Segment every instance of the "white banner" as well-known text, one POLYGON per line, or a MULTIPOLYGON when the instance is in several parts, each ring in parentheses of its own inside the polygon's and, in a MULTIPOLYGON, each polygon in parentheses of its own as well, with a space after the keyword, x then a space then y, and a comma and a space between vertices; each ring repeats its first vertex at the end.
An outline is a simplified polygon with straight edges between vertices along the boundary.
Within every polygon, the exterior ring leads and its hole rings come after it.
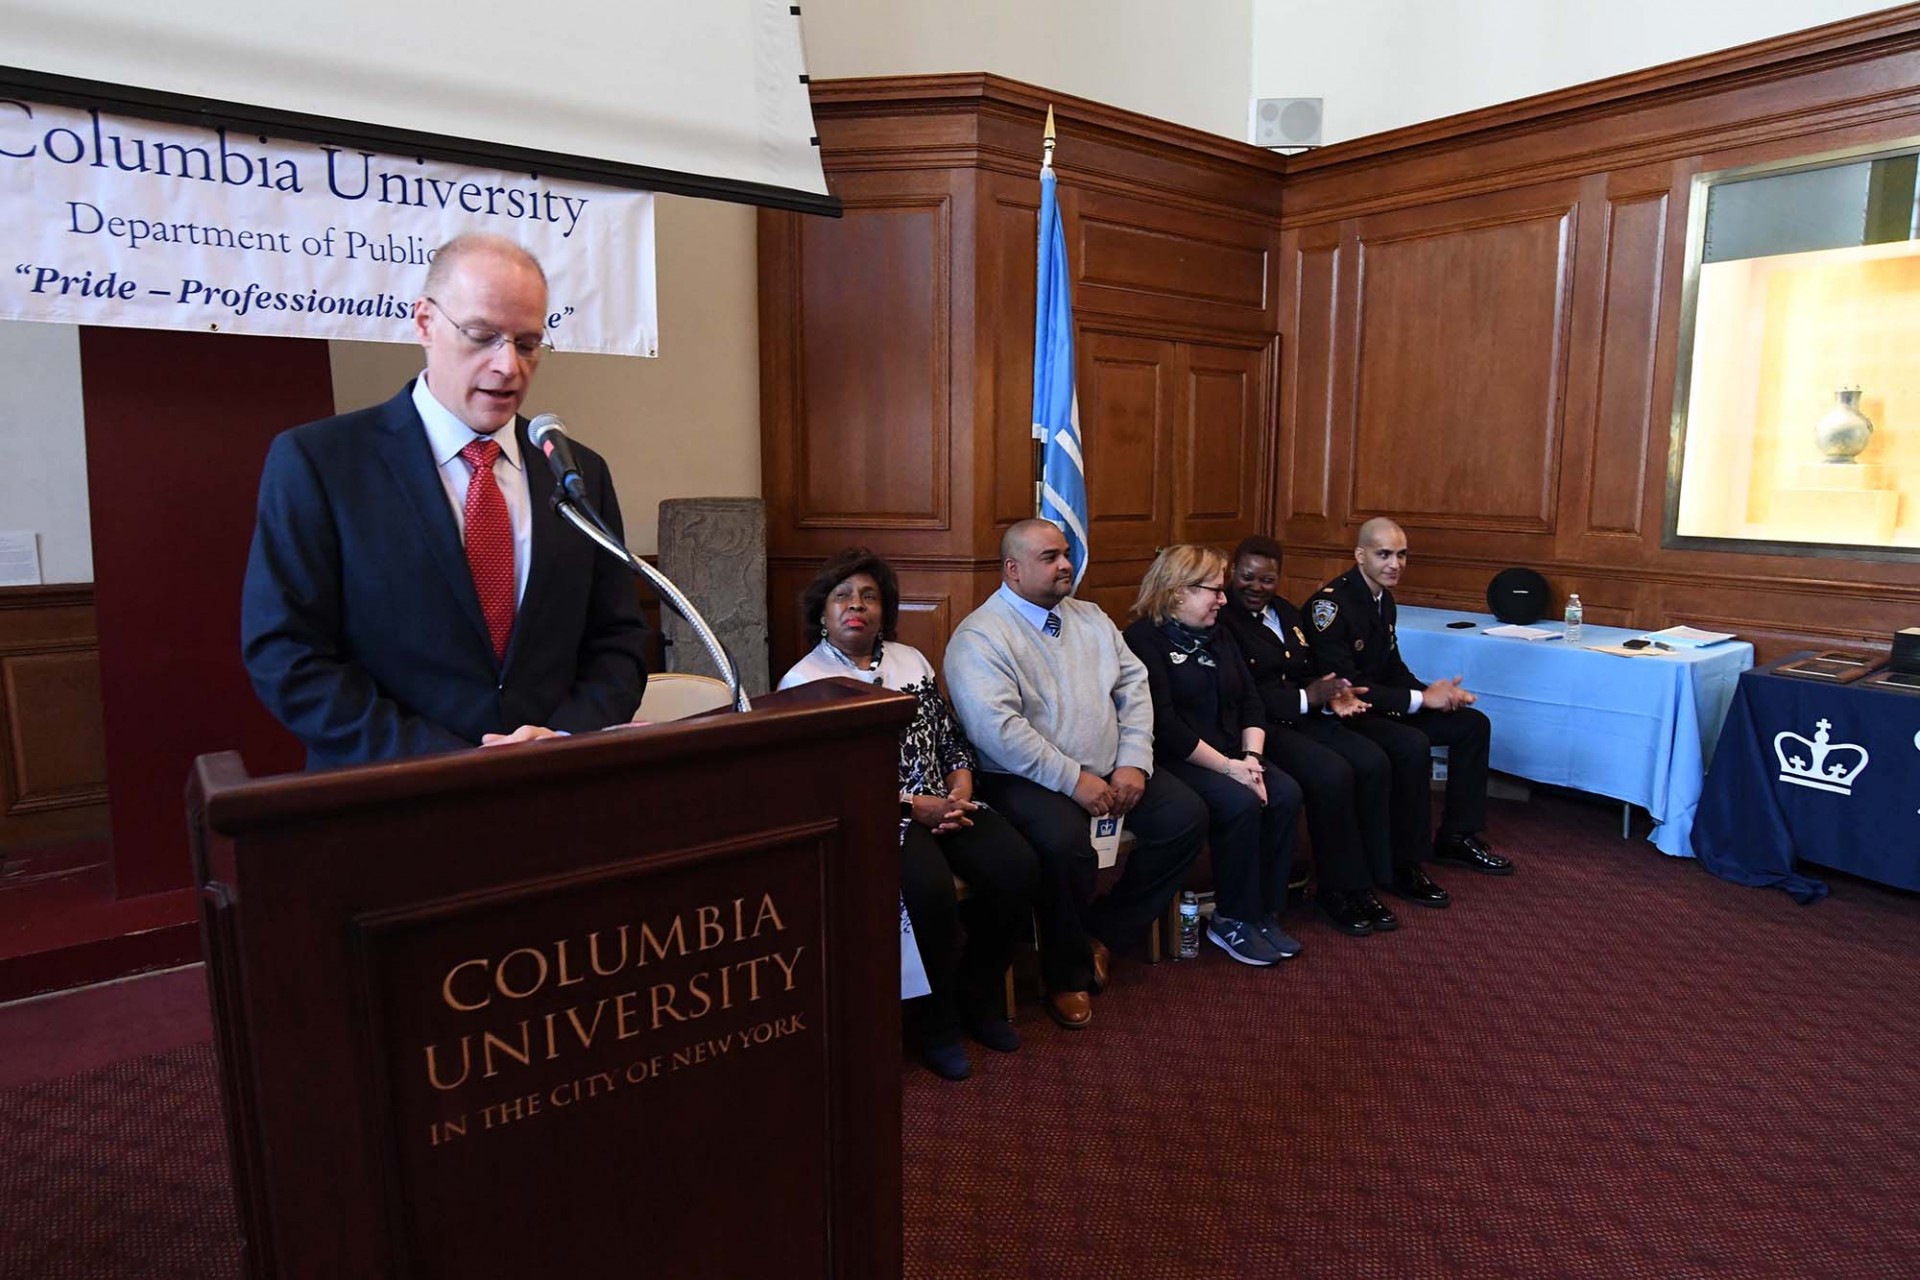
POLYGON ((0 98, 0 319, 392 342, 413 342, 408 319, 434 249, 459 232, 482 231, 513 238, 541 260, 549 280, 548 336, 558 350, 652 356, 658 354, 652 194, 383 155, 0 98))

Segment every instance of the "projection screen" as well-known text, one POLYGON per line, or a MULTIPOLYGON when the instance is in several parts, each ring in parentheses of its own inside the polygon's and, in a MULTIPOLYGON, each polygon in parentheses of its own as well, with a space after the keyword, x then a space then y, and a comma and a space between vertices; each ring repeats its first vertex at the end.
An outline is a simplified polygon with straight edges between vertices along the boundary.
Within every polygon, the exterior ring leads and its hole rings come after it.
POLYGON ((797 5, 783 0, 599 0, 583 4, 365 0, 294 4, 238 0, 0 0, 0 94, 283 137, 338 143, 596 183, 832 214, 840 210, 825 184, 814 140, 797 5))

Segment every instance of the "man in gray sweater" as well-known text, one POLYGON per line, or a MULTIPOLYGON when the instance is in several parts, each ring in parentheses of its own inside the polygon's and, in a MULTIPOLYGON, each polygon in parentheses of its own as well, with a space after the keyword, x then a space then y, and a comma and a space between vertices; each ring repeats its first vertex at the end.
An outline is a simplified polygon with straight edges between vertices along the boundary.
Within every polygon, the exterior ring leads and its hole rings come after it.
POLYGON ((1165 911, 1204 841, 1208 813, 1198 797, 1175 777, 1153 773, 1152 710, 1145 669, 1098 606, 1070 598, 1074 573, 1065 538, 1053 523, 1035 518, 1013 524, 1001 544, 1003 583, 999 590, 958 625, 945 651, 944 672, 954 709, 979 754, 976 794, 1016 826, 1038 853, 1044 876, 1039 910, 1042 973, 1049 990, 1048 1012, 1060 1026, 1078 1030, 1092 1021, 1090 994, 1105 986, 1111 946, 1135 950, 1148 924, 1165 911), (1089 830, 1093 816, 1122 815, 1137 841, 1112 892, 1093 901, 1098 868, 1089 830))

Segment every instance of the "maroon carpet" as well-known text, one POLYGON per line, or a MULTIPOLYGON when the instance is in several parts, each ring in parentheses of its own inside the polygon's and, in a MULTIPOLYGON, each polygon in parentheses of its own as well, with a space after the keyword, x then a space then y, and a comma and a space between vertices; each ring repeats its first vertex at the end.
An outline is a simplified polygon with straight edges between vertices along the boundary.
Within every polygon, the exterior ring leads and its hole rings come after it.
MULTIPOLYGON (((905 1073, 906 1255, 908 1276, 1902 1277, 1920 1274, 1920 899, 1840 879, 1826 904, 1801 909, 1779 893, 1735 887, 1617 835, 1617 810, 1542 798, 1495 808, 1495 837, 1522 865, 1510 881, 1435 871, 1457 899, 1445 913, 1406 908, 1399 934, 1351 941, 1301 913, 1306 955, 1270 973, 1234 965, 1212 951, 1198 964, 1121 967, 1088 1032, 1058 1032, 1031 1004, 1021 1010, 1026 1049, 1008 1058, 976 1050, 974 1079, 951 1086, 914 1067, 905 1073)), ((235 1276, 237 1247, 210 1050, 196 1045, 0 1093, 0 1276, 44 1280, 235 1276)))
POLYGON ((224 1131, 210 1045, 199 1043, 0 1094, 0 1134, 4 1134, 4 1159, 0 1159, 0 1277, 21 1280, 187 1280, 238 1276, 240 1245, 224 1143, 224 1131))
POLYGON ((1352 940, 1297 912, 1305 955, 1273 972, 1245 968, 1209 949, 1202 963, 1123 968, 1086 1033, 1059 1033, 1035 1015, 1022 1020, 1029 1046, 1013 1059, 977 1053, 975 1079, 955 1087, 916 1071, 905 1080, 908 1276, 1114 1276, 1912 1276, 1920 1272, 1920 900, 1842 881, 1824 905, 1801 909, 1780 893, 1739 888, 1617 836, 1617 810, 1554 800, 1496 806, 1495 833, 1521 870, 1505 881, 1434 868, 1456 900, 1444 913, 1407 907, 1397 934, 1352 940))

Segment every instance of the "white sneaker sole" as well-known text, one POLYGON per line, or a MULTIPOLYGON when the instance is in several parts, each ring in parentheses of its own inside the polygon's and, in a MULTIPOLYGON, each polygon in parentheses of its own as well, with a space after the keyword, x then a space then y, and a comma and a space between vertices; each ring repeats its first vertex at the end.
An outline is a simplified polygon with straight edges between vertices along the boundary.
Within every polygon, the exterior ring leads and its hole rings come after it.
POLYGON ((1240 953, 1210 930, 1206 936, 1210 942, 1220 949, 1230 958, 1240 963, 1255 967, 1272 967, 1276 961, 1260 959, 1240 953))

